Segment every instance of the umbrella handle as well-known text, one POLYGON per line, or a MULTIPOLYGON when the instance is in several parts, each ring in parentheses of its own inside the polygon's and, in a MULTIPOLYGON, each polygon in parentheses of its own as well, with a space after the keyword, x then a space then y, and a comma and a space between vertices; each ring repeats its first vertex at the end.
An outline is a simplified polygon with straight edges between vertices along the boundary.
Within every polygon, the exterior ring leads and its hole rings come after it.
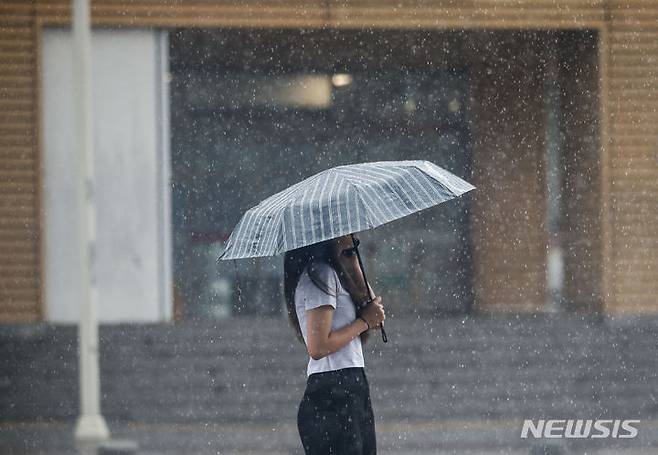
MULTIPOLYGON (((371 292, 371 290, 366 277, 365 271, 358 247, 358 243, 356 241, 353 234, 350 234, 353 242, 354 247, 357 257, 360 268, 361 269, 365 284, 369 294, 371 302, 374 298, 371 292)), ((388 338, 384 326, 384 320, 380 324, 380 328, 383 342, 387 344, 388 338)))
POLYGON ((383 320, 380 324, 380 328, 383 342, 385 343, 388 341, 386 332, 384 326, 384 322, 383 320))

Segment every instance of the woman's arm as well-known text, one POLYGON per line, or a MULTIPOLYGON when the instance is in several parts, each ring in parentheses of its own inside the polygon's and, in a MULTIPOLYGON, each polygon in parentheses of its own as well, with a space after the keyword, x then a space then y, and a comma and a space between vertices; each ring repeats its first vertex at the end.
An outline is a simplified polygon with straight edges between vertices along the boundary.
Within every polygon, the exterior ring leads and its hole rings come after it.
POLYGON ((358 318, 351 323, 337 330, 332 331, 331 328, 334 308, 328 305, 323 305, 314 309, 306 310, 307 317, 308 353, 314 360, 318 360, 342 348, 368 328, 367 324, 362 320, 358 318))

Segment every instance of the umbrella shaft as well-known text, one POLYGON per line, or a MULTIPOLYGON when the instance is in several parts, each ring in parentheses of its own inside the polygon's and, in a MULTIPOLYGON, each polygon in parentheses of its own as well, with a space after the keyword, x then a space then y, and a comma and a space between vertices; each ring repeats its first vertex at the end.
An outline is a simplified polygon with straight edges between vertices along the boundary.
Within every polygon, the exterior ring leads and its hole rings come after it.
MULTIPOLYGON (((354 238, 354 234, 350 234, 352 239, 355 250, 360 268, 363 276, 366 287, 371 301, 374 299, 374 294, 373 296, 369 285, 367 279, 364 266, 359 252, 358 246, 354 238)), ((386 332, 384 328, 384 323, 383 320, 380 324, 380 328, 383 342, 387 343, 387 336, 386 332)))

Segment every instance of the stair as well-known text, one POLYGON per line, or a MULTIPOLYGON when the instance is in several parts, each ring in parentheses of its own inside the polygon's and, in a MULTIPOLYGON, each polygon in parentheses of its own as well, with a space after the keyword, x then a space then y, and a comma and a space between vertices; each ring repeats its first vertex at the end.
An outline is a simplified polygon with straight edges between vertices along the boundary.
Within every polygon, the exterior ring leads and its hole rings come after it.
MULTIPOLYGON (((658 318, 646 317, 630 320, 600 319, 589 316, 519 315, 503 317, 456 317, 431 320, 408 317, 387 319, 388 344, 384 344, 376 332, 365 347, 366 369, 378 425, 422 426, 423 422, 520 421, 525 418, 636 418, 648 420, 658 418, 658 318)), ((296 411, 305 387, 307 354, 294 337, 287 321, 278 317, 238 317, 216 322, 146 325, 105 325, 100 328, 100 347, 103 414, 109 422, 182 425, 269 425, 283 422, 290 427, 294 440, 296 411)), ((73 421, 78 411, 77 333, 75 327, 43 324, 0 325, 0 422, 33 421, 73 421)), ((413 444, 417 444, 420 433, 416 432, 413 444)))

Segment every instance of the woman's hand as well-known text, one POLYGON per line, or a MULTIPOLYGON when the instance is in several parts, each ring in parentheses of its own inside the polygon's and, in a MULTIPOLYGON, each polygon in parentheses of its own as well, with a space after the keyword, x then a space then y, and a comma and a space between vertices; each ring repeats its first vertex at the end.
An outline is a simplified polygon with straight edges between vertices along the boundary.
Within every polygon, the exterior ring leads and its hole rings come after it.
MULTIPOLYGON (((355 338, 366 334, 361 323, 357 324, 352 323, 336 330, 331 330, 334 310, 330 305, 322 305, 314 309, 306 310, 307 318, 307 331, 308 337, 307 350, 309 354, 313 359, 318 360, 340 349, 355 338)), ((384 309, 381 303, 381 297, 376 297, 373 301, 366 306, 361 315, 367 322, 371 329, 379 327, 385 318, 384 309)))
POLYGON ((385 314, 383 305, 381 303, 381 297, 376 296, 371 303, 366 306, 361 315, 368 323, 371 329, 374 328, 379 327, 381 323, 385 318, 385 314))

